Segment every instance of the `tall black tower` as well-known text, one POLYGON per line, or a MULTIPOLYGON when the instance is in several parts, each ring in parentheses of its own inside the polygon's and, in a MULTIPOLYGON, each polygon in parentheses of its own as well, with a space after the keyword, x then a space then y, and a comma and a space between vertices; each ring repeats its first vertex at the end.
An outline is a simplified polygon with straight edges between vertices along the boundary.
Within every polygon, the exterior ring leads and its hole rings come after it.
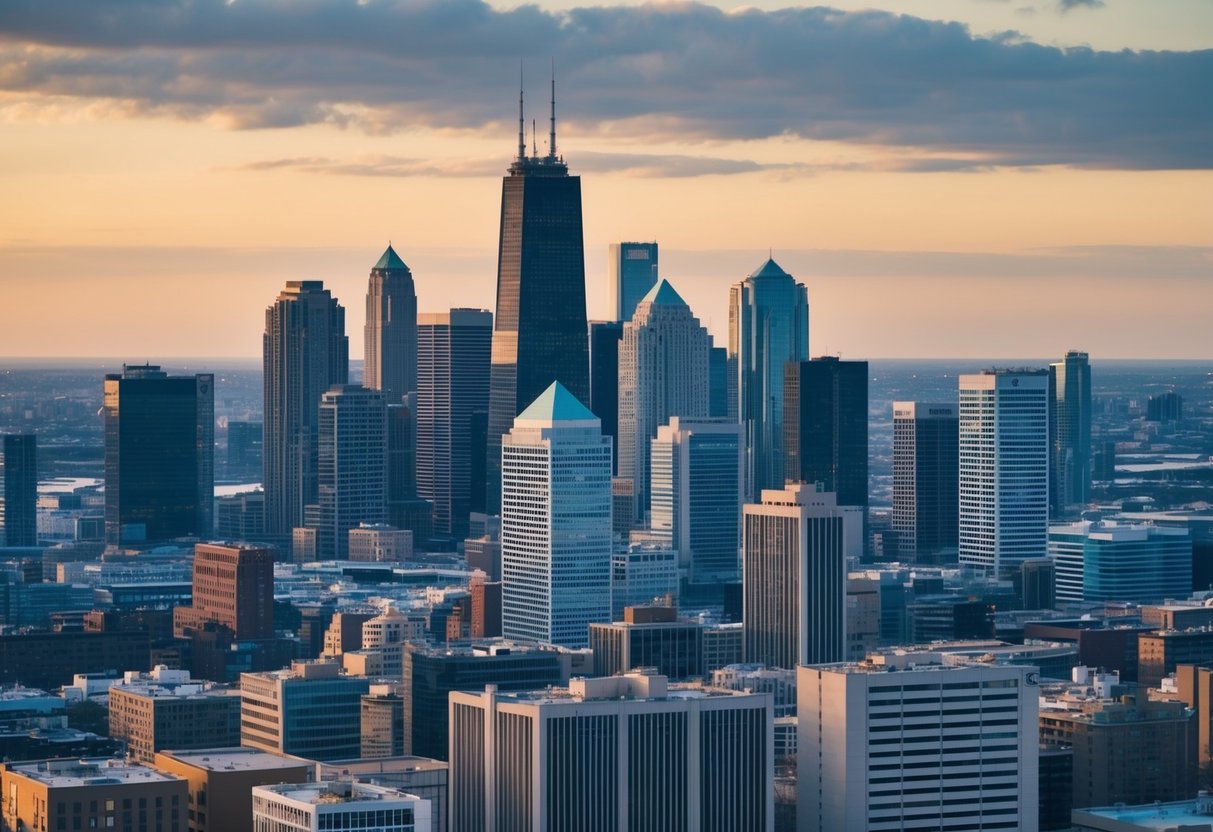
POLYGON ((522 93, 519 100, 519 152, 503 181, 501 210, 496 310, 492 343, 486 467, 486 510, 492 514, 500 510, 501 436, 510 430, 515 416, 557 380, 581 401, 589 401, 587 327, 580 177, 569 175, 567 166, 557 152, 555 122, 555 83, 553 79, 548 153, 541 158, 535 146, 527 155, 522 93))

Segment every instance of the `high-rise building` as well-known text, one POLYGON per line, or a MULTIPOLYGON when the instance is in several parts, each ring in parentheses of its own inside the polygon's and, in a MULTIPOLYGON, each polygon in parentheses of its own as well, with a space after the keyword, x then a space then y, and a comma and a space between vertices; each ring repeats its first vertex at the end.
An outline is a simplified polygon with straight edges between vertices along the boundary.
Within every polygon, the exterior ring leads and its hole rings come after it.
POLYGON ((621 477, 633 479, 635 500, 634 517, 644 519, 649 507, 649 468, 650 442, 656 435, 659 427, 676 415, 690 419, 707 418, 709 409, 709 352, 712 340, 685 302, 667 281, 661 279, 639 302, 631 319, 624 323, 619 352, 619 471, 621 477))
POLYGON ((893 402, 893 491, 892 528, 899 534, 899 557, 910 562, 924 564, 954 563, 957 558, 958 536, 958 408, 953 404, 906 402, 893 402))
POLYGON ((589 326, 590 386, 589 408, 601 419, 603 434, 613 440, 615 452, 614 473, 618 473, 618 407, 619 385, 619 346, 623 336, 623 321, 591 321, 589 326))
POLYGON ((348 534, 361 524, 382 524, 386 519, 387 493, 387 414, 382 394, 359 386, 338 385, 323 393, 319 406, 318 437, 318 511, 307 525, 317 529, 317 554, 320 559, 348 558, 348 534))
POLYGON ((417 389, 417 303, 412 273, 390 244, 371 270, 366 299, 366 315, 364 335, 364 366, 363 387, 381 392, 387 404, 396 404, 406 394, 417 389))
POLYGON ((626 242, 610 244, 609 250, 607 286, 609 311, 614 321, 623 322, 631 320, 637 305, 659 280, 659 245, 655 242, 626 242))
POLYGON ((1050 365, 1050 433, 1051 439, 1050 480, 1050 495, 1051 517, 1058 517, 1078 511, 1089 503, 1092 472, 1091 439, 1092 412, 1090 363, 1086 352, 1068 351, 1063 361, 1050 365))
POLYGON ((360 755, 361 697, 369 692, 370 679, 340 675, 338 665, 331 662, 308 662, 294 661, 290 670, 240 674, 241 715, 241 745, 272 752, 297 755, 317 760, 354 758, 360 755))
POLYGON ((274 633, 273 618, 273 552, 264 548, 244 545, 196 544, 193 565, 192 605, 174 609, 174 628, 179 638, 186 636, 189 630, 198 630, 210 621, 230 629, 234 638, 242 641, 272 638, 274 633))
POLYGON ((1182 395, 1172 390, 1148 397, 1146 419, 1153 422, 1178 422, 1183 420, 1184 412, 1184 399, 1182 395))
POLYGON ((214 376, 210 374, 170 377, 156 365, 126 366, 121 374, 107 374, 104 381, 105 482, 105 531, 107 545, 142 544, 187 536, 206 537, 212 532, 214 473, 214 376))
POLYGON ((435 533, 459 539, 467 536, 469 515, 481 495, 472 493, 477 485, 483 492, 483 483, 474 483, 473 464, 479 464, 473 445, 473 415, 488 409, 489 399, 489 373, 492 338, 492 315, 486 310, 457 308, 441 314, 422 314, 418 320, 418 442, 417 471, 419 496, 433 504, 435 533))
POLYGON ((844 661, 846 654, 845 617, 847 572, 844 543, 848 513, 857 518, 859 509, 839 507, 834 493, 818 491, 813 484, 789 484, 784 490, 763 490, 761 504, 747 504, 743 510, 743 585, 744 661, 791 669, 799 665, 844 661))
POLYGON ((812 832, 975 829, 1002 829, 1034 832, 1038 827, 1038 693, 1036 668, 1012 666, 952 666, 904 663, 844 664, 798 668, 798 829, 812 832))
POLYGON ((1163 526, 1125 524, 1109 521, 1080 521, 1072 524, 1050 526, 1048 537, 1048 553, 1055 566, 1055 596, 1058 601, 1079 603, 1119 601, 1141 604, 1186 597, 1192 592, 1192 541, 1187 529, 1163 526))
POLYGON ((589 623, 610 618, 610 571, 612 547, 611 504, 611 441, 601 435, 600 421, 568 390, 556 381, 514 420, 514 427, 502 442, 502 492, 501 537, 503 592, 503 633, 507 638, 528 639, 568 647, 582 647, 587 644, 589 623))
POLYGON ((991 370, 959 377, 959 446, 958 469, 959 507, 958 530, 960 563, 996 574, 1018 570, 1022 560, 1042 558, 1047 552, 1049 489, 1049 373, 1045 370, 991 370))
POLYGON ((348 383, 348 342, 344 327, 344 309, 319 281, 289 281, 274 304, 267 309, 263 348, 264 421, 263 460, 263 484, 266 494, 266 532, 284 540, 294 528, 304 526, 305 506, 317 503, 318 485, 317 474, 319 405, 322 394, 334 385, 348 383))
POLYGON ((712 346, 709 355, 709 415, 713 418, 725 418, 729 417, 728 392, 729 383, 728 370, 728 351, 726 347, 712 346))
POLYGON ((243 421, 227 421, 227 450, 226 461, 229 474, 248 472, 260 472, 262 465, 263 424, 259 422, 243 421))
POLYGON ((521 92, 519 103, 519 139, 517 156, 503 179, 496 306, 492 350, 486 449, 486 511, 498 514, 501 502, 501 443, 516 415, 554 382, 560 382, 579 401, 588 401, 589 391, 585 279, 580 178, 571 175, 556 146, 554 79, 548 153, 543 157, 526 153, 521 92))
POLYGON ((37 493, 36 437, 32 435, 2 435, 0 439, 0 545, 13 547, 24 546, 35 546, 37 542, 37 530, 36 517, 37 493))
POLYGON ((864 361, 843 361, 831 355, 785 365, 784 398, 784 440, 787 463, 784 476, 787 480, 821 484, 823 490, 836 493, 838 502, 843 505, 868 507, 868 363, 864 361))
POLYGON ((666 676, 631 672, 623 676, 572 680, 568 688, 510 694, 489 689, 481 693, 456 692, 451 695, 450 821, 452 829, 497 832, 568 829, 598 832, 613 830, 697 830, 713 832, 774 832, 774 764, 772 699, 769 694, 737 693, 713 688, 669 686, 666 676))
POLYGON ((735 416, 745 429, 750 456, 746 478, 749 496, 754 499, 763 489, 782 488, 785 482, 784 417, 784 375, 786 362, 807 360, 809 351, 809 308, 806 288, 787 273, 771 258, 760 268, 730 290, 729 392, 730 416, 735 416))
POLYGON ((653 533, 667 535, 672 548, 679 552, 679 568, 691 583, 705 584, 725 582, 734 583, 740 580, 741 508, 745 493, 745 449, 741 426, 733 422, 674 418, 660 427, 651 445, 651 525, 653 533))

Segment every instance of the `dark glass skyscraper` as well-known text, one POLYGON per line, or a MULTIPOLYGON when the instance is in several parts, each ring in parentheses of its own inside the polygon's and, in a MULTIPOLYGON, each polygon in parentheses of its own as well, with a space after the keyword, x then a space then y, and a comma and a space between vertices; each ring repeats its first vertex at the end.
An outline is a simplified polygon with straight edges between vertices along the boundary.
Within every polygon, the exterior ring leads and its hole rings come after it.
POLYGON ((364 332, 365 361, 363 387, 381 391, 388 406, 399 403, 404 395, 417 389, 417 302, 413 278, 410 270, 390 245, 370 271, 366 302, 366 320, 364 332))
POLYGON ((108 545, 140 544, 188 536, 208 536, 212 530, 214 422, 214 377, 210 374, 170 377, 156 365, 124 366, 124 373, 106 375, 104 382, 105 539, 108 545))
POLYGON ((956 404, 919 402, 893 402, 893 490, 892 527, 899 535, 899 558, 918 564, 956 563, 958 543, 958 409, 956 404))
POLYGON ((835 357, 826 356, 807 361, 790 362, 786 365, 784 388, 784 442, 787 455, 786 475, 788 479, 809 483, 820 483, 825 491, 837 493, 838 505, 867 507, 868 503, 868 365, 866 361, 842 361, 835 357))
POLYGON ((623 332, 623 323, 619 321, 594 321, 589 324, 590 395, 589 402, 591 411, 602 420, 602 434, 611 438, 615 448, 614 466, 617 471, 618 444, 617 439, 618 431, 619 347, 623 332))
POLYGON ((486 465, 486 510, 496 514, 500 508, 501 436, 510 430, 515 416, 557 380, 580 401, 589 401, 588 356, 580 177, 568 175, 568 167, 556 151, 554 81, 551 129, 547 156, 526 153, 521 93, 518 154, 503 181, 501 209, 496 309, 492 346, 486 465))
POLYGON ((658 244, 654 242, 623 242, 609 246, 608 283, 609 302, 614 320, 624 322, 631 320, 637 305, 658 280, 658 244))
POLYGON ((1051 517, 1059 517, 1085 506, 1089 502, 1091 478, 1091 432, 1092 416, 1091 393, 1091 373, 1087 352, 1068 351, 1063 361, 1050 365, 1050 436, 1051 440, 1050 493, 1051 517))
POLYGON ((0 435, 0 545, 11 546, 36 546, 36 522, 37 484, 36 455, 36 437, 32 435, 0 435))

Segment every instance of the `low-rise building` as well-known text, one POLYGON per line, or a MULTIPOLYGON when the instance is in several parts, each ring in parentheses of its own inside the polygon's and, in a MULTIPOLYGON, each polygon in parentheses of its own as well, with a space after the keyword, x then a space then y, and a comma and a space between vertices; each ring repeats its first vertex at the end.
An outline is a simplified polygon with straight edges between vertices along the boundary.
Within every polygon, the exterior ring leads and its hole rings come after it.
POLYGON ((188 670, 175 670, 159 665, 149 673, 126 672, 122 682, 109 688, 109 735, 126 742, 129 754, 136 760, 149 764, 153 762, 157 752, 166 749, 184 750, 209 747, 238 745, 240 741, 240 696, 238 691, 191 678, 188 670))
POLYGON ((602 677, 620 674, 638 667, 650 667, 672 679, 683 679, 703 675, 702 654, 702 625, 696 621, 678 618, 676 609, 668 607, 626 607, 622 622, 589 625, 590 647, 594 657, 594 675, 602 677))
POLYGON ((252 808, 253 828, 259 832, 324 832, 331 830, 347 830, 353 832, 432 832, 430 801, 392 788, 367 783, 344 781, 257 786, 252 789, 252 808))
POLYGON ((369 691, 370 679, 342 675, 337 664, 323 661, 309 662, 295 661, 290 670, 241 674, 241 745, 273 752, 298 755, 317 760, 356 757, 360 752, 360 698, 369 691))

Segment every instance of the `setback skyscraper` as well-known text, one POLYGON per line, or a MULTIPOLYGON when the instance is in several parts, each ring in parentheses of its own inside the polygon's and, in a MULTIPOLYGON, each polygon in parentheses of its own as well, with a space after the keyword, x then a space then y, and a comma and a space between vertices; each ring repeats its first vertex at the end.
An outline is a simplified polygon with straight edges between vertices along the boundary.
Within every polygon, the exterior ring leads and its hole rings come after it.
POLYGON ((1092 472, 1091 465, 1091 434, 1092 416, 1091 393, 1091 373, 1087 352, 1068 351, 1063 361, 1050 365, 1050 389, 1052 453, 1050 463, 1050 513, 1052 517, 1061 517, 1068 512, 1075 513, 1089 502, 1092 472))
POLYGON ((769 258, 764 265, 730 290, 729 394, 730 412, 745 428, 750 455, 747 483, 751 499, 760 494, 763 489, 782 488, 785 482, 784 420, 784 390, 785 364, 790 361, 802 361, 808 358, 809 332, 809 309, 806 288, 769 258))
POLYGON ((608 303, 614 321, 624 322, 631 320, 637 305, 658 281, 658 244, 654 242, 625 242, 610 245, 608 268, 608 303))
POLYGON ((105 536, 107 545, 141 544, 187 536, 207 537, 211 534, 214 479, 214 377, 210 374, 171 377, 155 365, 125 366, 122 374, 109 374, 104 379, 105 484, 105 536))
POLYGON ((567 165, 556 151, 554 80, 548 155, 526 154, 521 93, 520 98, 518 154, 503 181, 502 193, 496 306, 492 347, 486 465, 486 511, 496 514, 500 509, 501 485, 501 441, 518 413, 557 380, 580 401, 589 401, 587 330, 580 177, 569 176, 567 165))
POLYGON ((461 539, 467 536, 469 515, 473 504, 473 414, 487 410, 489 394, 489 373, 493 315, 486 310, 456 308, 446 313, 420 315, 418 322, 417 476, 419 496, 433 503, 435 533, 461 539))
POLYGON ((417 304, 413 278, 410 270, 390 244, 370 272, 366 302, 366 318, 364 336, 365 357, 363 387, 381 391, 387 404, 398 404, 404 395, 415 390, 417 383, 417 304))
POLYGON ((0 435, 0 545, 15 547, 35 546, 37 541, 36 513, 37 493, 36 437, 31 435, 0 435))
POLYGON ((619 353, 619 477, 632 479, 635 502, 634 519, 643 520, 648 510, 650 441, 657 435, 658 427, 676 416, 692 419, 707 418, 709 411, 709 363, 710 337, 685 302, 667 281, 661 280, 640 301, 631 320, 624 324, 619 353))
POLYGON ((908 402, 893 402, 893 493, 892 526, 899 536, 899 557, 912 563, 927 564, 955 563, 957 556, 958 490, 958 425, 957 406, 953 404, 908 402))
POLYGON ((303 526, 305 505, 317 503, 317 428, 321 395, 333 385, 348 383, 348 342, 344 327, 344 309, 319 281, 289 281, 274 304, 267 309, 263 348, 264 419, 263 462, 263 484, 266 495, 265 522, 266 533, 281 540, 288 539, 294 528, 303 526))

